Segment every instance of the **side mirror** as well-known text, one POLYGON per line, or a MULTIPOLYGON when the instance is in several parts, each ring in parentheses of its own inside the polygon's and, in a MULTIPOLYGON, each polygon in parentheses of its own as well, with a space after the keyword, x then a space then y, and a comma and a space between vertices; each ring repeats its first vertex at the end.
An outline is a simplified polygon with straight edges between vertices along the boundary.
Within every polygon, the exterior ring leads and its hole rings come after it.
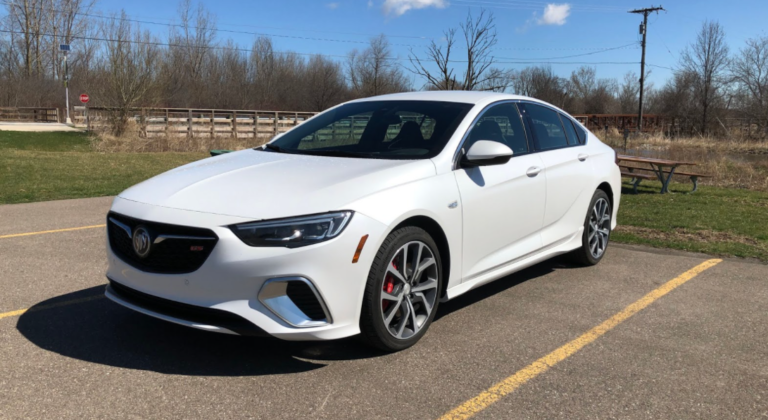
POLYGON ((507 146, 497 141, 479 140, 474 143, 464 155, 461 160, 461 167, 472 167, 498 165, 507 163, 513 155, 513 151, 507 146))

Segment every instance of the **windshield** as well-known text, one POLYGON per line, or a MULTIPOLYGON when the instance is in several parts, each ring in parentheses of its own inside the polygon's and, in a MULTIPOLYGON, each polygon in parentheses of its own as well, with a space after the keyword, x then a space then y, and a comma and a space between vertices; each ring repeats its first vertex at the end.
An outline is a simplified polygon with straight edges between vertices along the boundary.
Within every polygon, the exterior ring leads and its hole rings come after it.
POLYGON ((265 150, 289 153, 387 159, 429 159, 440 153, 458 125, 472 106, 473 104, 430 101, 371 101, 350 103, 325 112, 302 124, 269 144, 265 150))

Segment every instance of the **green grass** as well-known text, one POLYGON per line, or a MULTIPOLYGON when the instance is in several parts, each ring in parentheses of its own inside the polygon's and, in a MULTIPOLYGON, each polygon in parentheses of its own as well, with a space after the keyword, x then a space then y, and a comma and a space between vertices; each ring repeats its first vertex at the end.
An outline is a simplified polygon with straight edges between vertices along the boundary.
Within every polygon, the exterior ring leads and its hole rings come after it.
POLYGON ((618 218, 619 227, 612 235, 612 239, 619 242, 639 244, 727 256, 751 257, 768 262, 768 193, 741 189, 732 189, 702 186, 696 193, 688 194, 691 184, 671 184, 672 194, 659 194, 660 184, 645 181, 641 186, 638 194, 633 194, 626 183, 623 191, 618 218))
POLYGON ((69 151, 86 152, 91 150, 88 136, 83 133, 73 132, 24 132, 0 131, 0 150, 21 150, 55 152, 69 151))
POLYGON ((98 153, 91 150, 89 137, 81 133, 33 133, 0 131, 0 204, 16 203, 113 195, 137 183, 175 167, 206 157, 205 153, 98 153))
MULTIPOLYGON (((672 194, 659 195, 660 184, 645 181, 636 195, 625 183, 618 219, 619 227, 611 237, 615 241, 728 256, 750 257, 768 261, 768 193, 746 190, 702 186, 696 193, 688 194, 690 184, 671 184, 672 194)), ((114 195, 128 187, 172 168, 206 157, 206 153, 100 153, 92 151, 89 138, 83 133, 29 133, 0 131, 0 204, 15 203, 114 195)))

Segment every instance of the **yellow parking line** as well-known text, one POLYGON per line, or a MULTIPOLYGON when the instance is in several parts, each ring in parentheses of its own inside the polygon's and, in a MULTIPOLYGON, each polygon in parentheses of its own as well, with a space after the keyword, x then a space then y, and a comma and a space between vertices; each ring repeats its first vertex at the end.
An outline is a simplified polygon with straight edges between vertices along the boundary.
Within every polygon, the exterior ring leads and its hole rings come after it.
POLYGON ((0 236, 0 239, 19 237, 37 235, 43 234, 64 232, 82 230, 87 229, 102 228, 106 226, 104 223, 100 225, 95 225, 78 227, 61 229, 53 230, 42 231, 14 234, 4 235, 0 236))
POLYGON ((27 312, 33 312, 64 306, 87 302, 99 299, 104 298, 104 295, 96 295, 83 298, 76 299, 44 305, 12 311, 0 313, 0 319, 12 317, 19 316, 27 312))
POLYGON ((467 401, 443 415, 440 420, 468 419, 517 389, 524 384, 575 353, 621 323, 671 291, 690 280, 702 272, 723 261, 719 259, 711 259, 691 269, 654 290, 602 323, 575 339, 534 362, 511 376, 494 385, 473 398, 467 401))

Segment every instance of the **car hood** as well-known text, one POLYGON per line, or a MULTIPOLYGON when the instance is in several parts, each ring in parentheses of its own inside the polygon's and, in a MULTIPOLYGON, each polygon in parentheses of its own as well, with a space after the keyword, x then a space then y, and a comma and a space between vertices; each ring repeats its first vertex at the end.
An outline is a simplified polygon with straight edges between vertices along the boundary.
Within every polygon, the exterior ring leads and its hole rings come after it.
POLYGON ((346 209, 346 205, 373 193, 435 175, 435 168, 431 160, 390 160, 347 158, 289 154, 251 150, 245 150, 206 159, 171 170, 130 188, 120 194, 121 198, 157 206, 261 220, 346 209))

